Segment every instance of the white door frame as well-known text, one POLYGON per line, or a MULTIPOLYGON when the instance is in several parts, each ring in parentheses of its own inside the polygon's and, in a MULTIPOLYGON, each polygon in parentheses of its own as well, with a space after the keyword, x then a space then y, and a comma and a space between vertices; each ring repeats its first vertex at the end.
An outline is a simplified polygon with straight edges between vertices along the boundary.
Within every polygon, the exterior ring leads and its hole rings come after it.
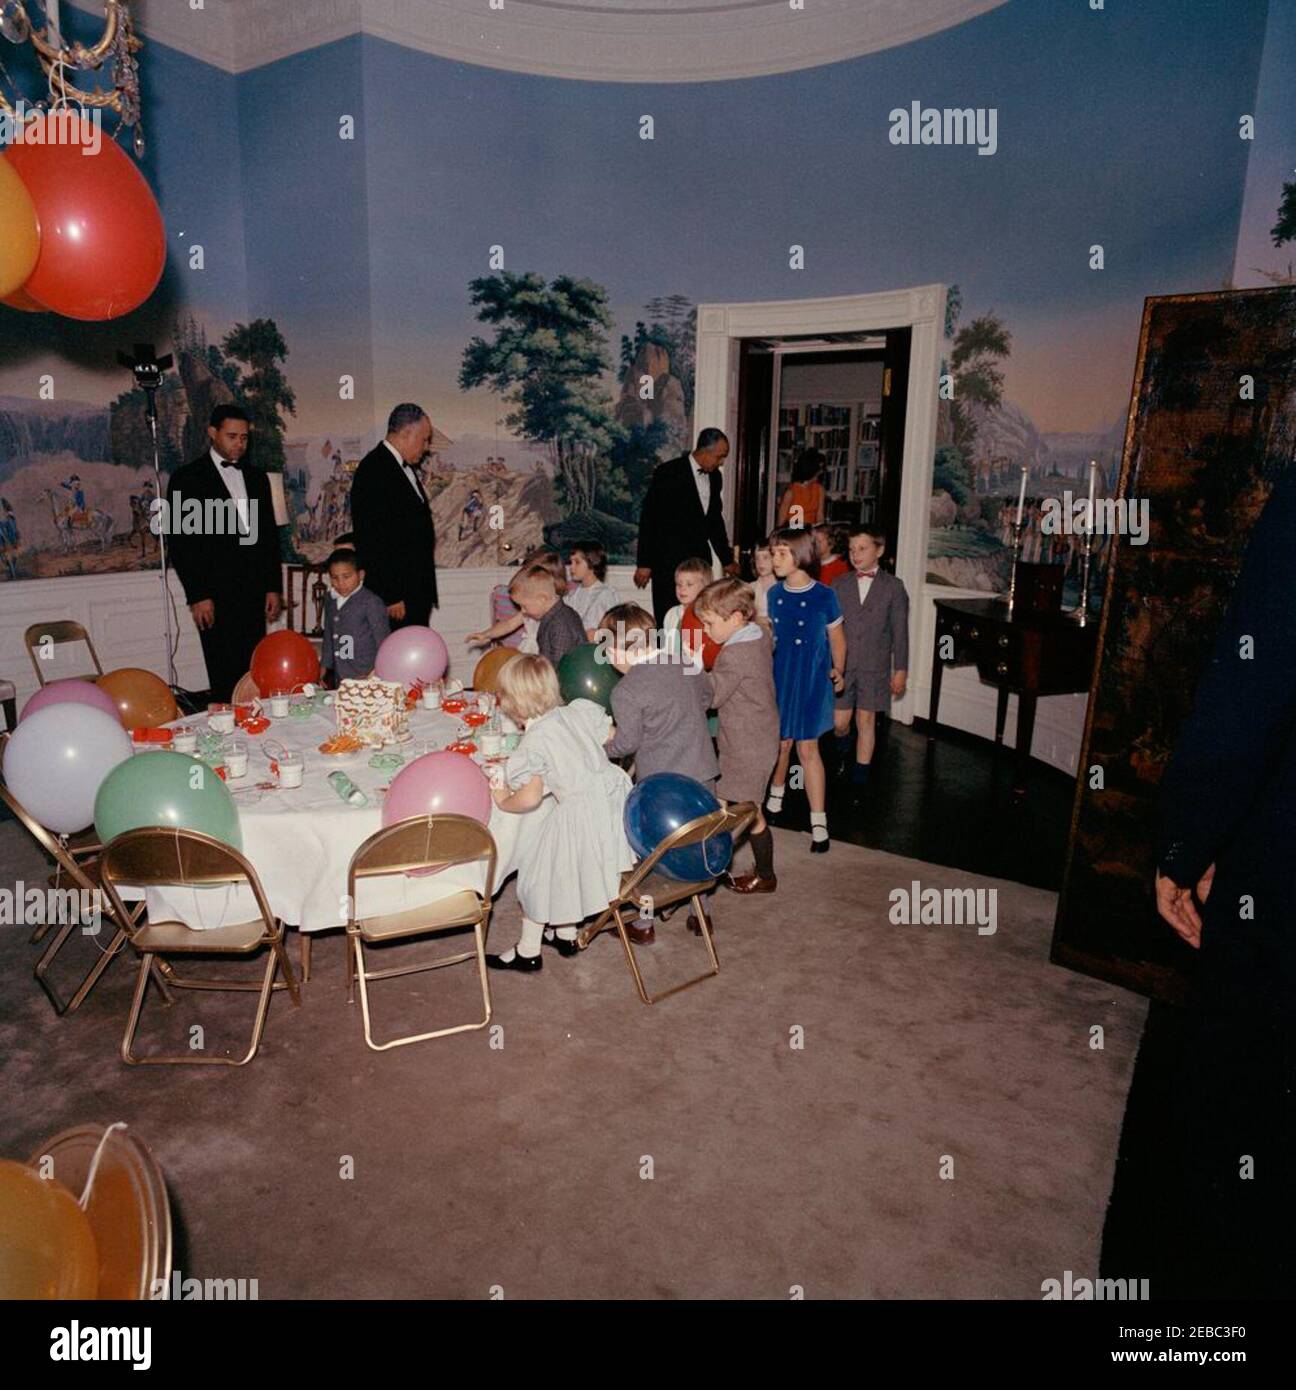
MULTIPOLYGON (((829 298, 699 305, 695 376, 694 437, 700 428, 719 426, 734 440, 737 434, 739 340, 744 338, 887 330, 910 326, 912 334, 896 563, 896 571, 907 587, 911 605, 910 693, 914 687, 914 629, 924 595, 946 292, 945 284, 929 284, 902 290, 829 298)), ((723 472, 725 515, 730 527, 733 522, 733 475, 727 467, 723 472)), ((907 723, 913 722, 913 694, 894 704, 891 717, 907 723)), ((776 437, 768 444, 771 451, 778 446, 776 437)))

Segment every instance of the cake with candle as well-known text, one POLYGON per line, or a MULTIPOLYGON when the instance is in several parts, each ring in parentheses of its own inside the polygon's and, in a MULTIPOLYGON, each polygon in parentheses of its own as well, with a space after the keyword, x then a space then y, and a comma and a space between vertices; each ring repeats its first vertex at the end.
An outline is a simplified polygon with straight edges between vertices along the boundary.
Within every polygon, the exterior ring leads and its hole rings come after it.
POLYGON ((409 738, 404 687, 399 683, 369 677, 365 679, 348 678, 341 681, 334 702, 337 733, 361 740, 365 747, 380 748, 409 738))

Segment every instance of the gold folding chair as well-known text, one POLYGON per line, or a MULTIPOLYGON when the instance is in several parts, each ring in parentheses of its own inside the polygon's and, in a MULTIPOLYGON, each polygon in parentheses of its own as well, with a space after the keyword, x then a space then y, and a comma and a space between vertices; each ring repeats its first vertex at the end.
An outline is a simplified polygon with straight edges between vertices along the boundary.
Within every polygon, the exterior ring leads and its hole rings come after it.
POLYGON ((716 886, 718 875, 702 881, 687 883, 665 877, 655 871, 661 858, 672 849, 701 844, 728 832, 736 842, 750 827, 758 814, 754 802, 734 803, 684 824, 666 838, 637 867, 623 874, 619 896, 598 918, 577 935, 579 946, 585 950, 599 933, 615 924, 641 1001, 650 1006, 719 973, 719 963, 702 895, 716 886), (647 994, 622 914, 628 912, 632 921, 638 917, 643 898, 650 900, 654 912, 691 898, 711 967, 702 973, 652 995, 647 994))
MULTIPOLYGON (((70 999, 65 1002, 49 976, 53 961, 72 934, 85 924, 77 921, 47 921, 37 926, 30 939, 33 944, 39 943, 54 927, 59 928, 35 965, 34 974, 58 1015, 75 1012, 125 943, 128 928, 143 913, 143 902, 139 903, 122 918, 104 898, 99 879, 98 858, 101 848, 92 829, 70 836, 57 836, 36 821, 9 789, 0 774, 0 799, 55 864, 55 872, 48 877, 48 887, 92 894, 92 900, 101 905, 100 931, 106 921, 112 930, 111 938, 70 999)), ((0 764, 10 734, 0 735, 0 764)))
POLYGON ((125 1063, 169 1065, 196 1064, 243 1066, 257 1053, 273 992, 287 988, 295 1006, 300 1006, 300 992, 283 943, 283 925, 272 913, 255 870, 241 853, 211 836, 183 829, 151 827, 124 832, 106 847, 100 859, 100 874, 106 894, 118 912, 124 911, 118 885, 146 888, 177 886, 192 888, 249 884, 260 914, 257 919, 208 930, 194 929, 178 921, 135 923, 128 929, 130 943, 141 956, 141 967, 121 1047, 121 1057, 125 1063), (241 1058, 187 1054, 138 1056, 132 1051, 150 977, 156 978, 153 967, 171 956, 250 956, 268 947, 262 981, 180 975, 168 960, 164 984, 179 989, 258 992, 258 1002, 250 1044, 241 1058), (280 969, 284 980, 275 980, 280 969))
POLYGON ((359 979, 364 1035, 369 1047, 378 1051, 488 1026, 493 1013, 485 957, 485 941, 491 913, 497 850, 490 832, 478 822, 465 816, 446 814, 409 819, 375 833, 356 850, 349 867, 347 888, 350 916, 347 925, 346 971, 348 1003, 353 1002, 355 977, 359 979), (484 1011, 483 1019, 376 1043, 372 1035, 368 985, 373 981, 440 968, 476 958, 484 1011), (356 915, 356 881, 430 867, 441 868, 485 862, 484 891, 461 889, 433 903, 394 913, 362 918, 356 915), (417 963, 376 970, 366 968, 365 946, 376 949, 417 936, 471 927, 474 933, 474 950, 417 963))
MULTIPOLYGON (((37 648, 43 649, 51 644, 57 646, 81 641, 87 647, 97 675, 105 674, 88 631, 79 623, 73 620, 55 620, 31 625, 25 631, 24 642, 40 685, 47 683, 43 666, 47 664, 37 657, 37 648)), ((92 680, 96 677, 88 673, 75 677, 59 677, 92 680)))
POLYGON ((250 671, 242 676, 236 684, 231 695, 231 703, 238 704, 244 704, 260 698, 261 693, 250 671))

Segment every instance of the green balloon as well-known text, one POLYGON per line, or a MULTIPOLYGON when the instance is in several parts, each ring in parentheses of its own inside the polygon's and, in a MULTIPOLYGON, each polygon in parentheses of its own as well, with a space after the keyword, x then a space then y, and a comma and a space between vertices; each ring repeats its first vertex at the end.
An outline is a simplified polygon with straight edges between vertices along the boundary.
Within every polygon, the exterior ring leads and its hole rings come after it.
POLYGON ((101 784, 95 800, 94 823, 101 842, 105 844, 126 831, 143 827, 183 828, 203 833, 241 850, 241 829, 237 809, 228 788, 212 767, 189 755, 167 751, 138 753, 115 767, 101 784))
POLYGON ((581 698, 593 701, 611 713, 610 698, 612 689, 622 677, 610 662, 597 660, 598 644, 586 643, 569 651, 559 662, 557 671, 562 697, 566 703, 581 698))

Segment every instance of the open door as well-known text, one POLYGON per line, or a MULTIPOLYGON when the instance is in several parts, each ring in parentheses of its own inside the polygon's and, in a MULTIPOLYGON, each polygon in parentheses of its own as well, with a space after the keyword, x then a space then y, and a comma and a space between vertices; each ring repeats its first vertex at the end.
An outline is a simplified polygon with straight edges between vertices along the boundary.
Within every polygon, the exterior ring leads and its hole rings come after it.
POLYGON ((790 480, 792 463, 806 447, 817 447, 827 460, 822 475, 828 498, 828 519, 846 524, 877 523, 888 538, 884 566, 895 571, 900 521, 912 331, 905 327, 872 335, 850 335, 854 341, 808 340, 804 337, 747 339, 738 342, 733 541, 747 559, 753 547, 773 529, 779 498, 790 480))

